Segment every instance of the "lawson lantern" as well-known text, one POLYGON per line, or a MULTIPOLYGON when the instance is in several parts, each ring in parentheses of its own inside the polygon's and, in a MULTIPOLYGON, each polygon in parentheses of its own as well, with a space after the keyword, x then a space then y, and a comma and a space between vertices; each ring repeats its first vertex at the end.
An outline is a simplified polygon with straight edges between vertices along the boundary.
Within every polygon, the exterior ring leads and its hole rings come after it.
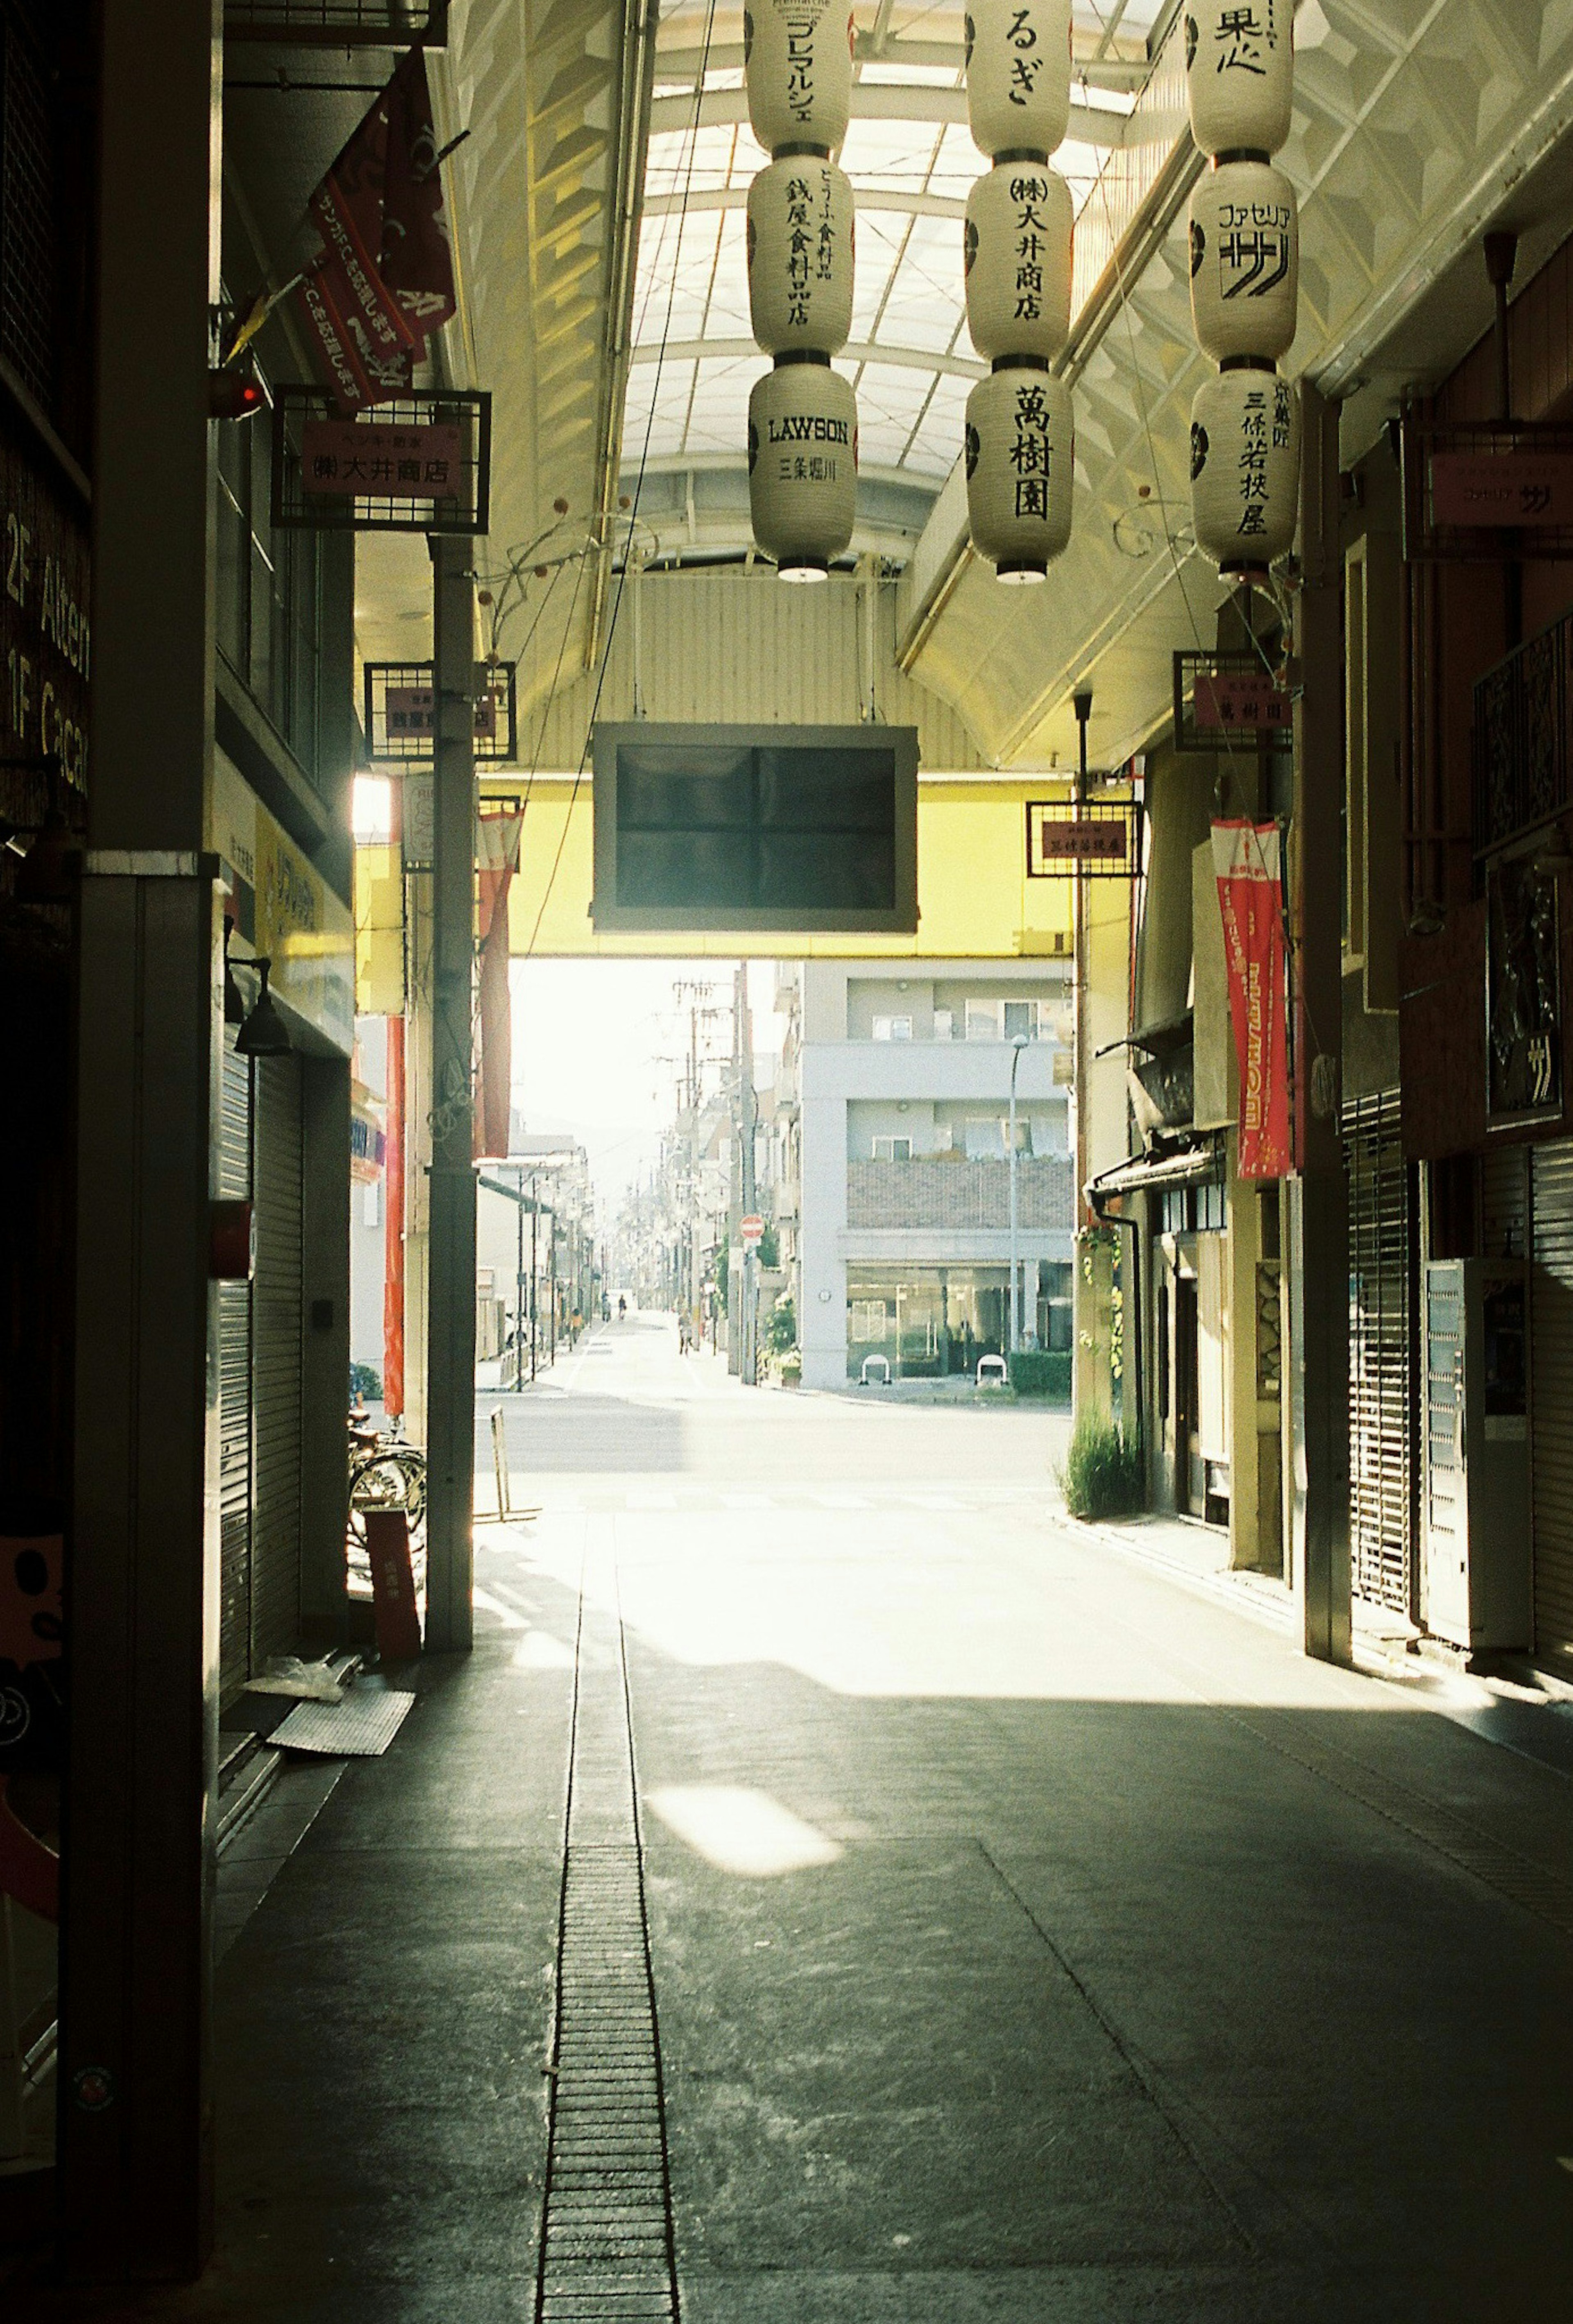
POLYGON ((775 559, 782 580, 810 582, 825 578, 830 561, 849 545, 856 514, 856 405, 851 384, 831 368, 828 356, 785 356, 757 381, 750 395, 748 429, 749 490, 753 531, 761 549, 775 559))
POLYGON ((998 364, 973 387, 966 408, 966 468, 971 538, 976 550, 995 562, 999 580, 1019 586, 1043 581, 1048 564, 1065 549, 1071 530, 1074 425, 1070 392, 1041 359, 1015 358, 998 364))
POLYGON ((1297 521, 1300 419, 1296 392, 1268 365, 1235 365, 1203 383, 1193 402, 1191 420, 1191 469, 1193 521, 1198 547, 1227 576, 1259 576, 1291 548, 1297 521))
POLYGON ((774 161, 754 177, 747 197, 747 268, 753 336, 772 356, 801 348, 834 355, 846 344, 851 328, 854 251, 854 200, 851 181, 834 163, 815 156, 796 156, 774 161))

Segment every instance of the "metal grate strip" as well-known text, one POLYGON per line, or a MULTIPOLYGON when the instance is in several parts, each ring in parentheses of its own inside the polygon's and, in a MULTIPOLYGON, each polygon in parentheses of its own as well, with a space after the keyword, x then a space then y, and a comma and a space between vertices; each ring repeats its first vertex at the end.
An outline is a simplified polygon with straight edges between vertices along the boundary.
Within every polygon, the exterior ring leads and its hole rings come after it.
POLYGON ((587 1606, 615 1602, 610 1560, 592 1584, 588 1560, 581 1594, 564 1873, 560 1909, 550 2135, 538 2275, 536 2324, 674 2324, 678 2314, 659 2042, 651 1967, 620 1618, 594 1618, 587 1606))

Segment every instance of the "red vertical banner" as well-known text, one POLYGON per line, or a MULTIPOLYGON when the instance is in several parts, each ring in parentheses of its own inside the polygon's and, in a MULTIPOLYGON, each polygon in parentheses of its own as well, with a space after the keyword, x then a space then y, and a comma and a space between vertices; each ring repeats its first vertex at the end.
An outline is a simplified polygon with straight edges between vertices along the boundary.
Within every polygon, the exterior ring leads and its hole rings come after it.
POLYGON ((475 1157, 506 1157, 510 1148, 512 1073, 511 1003, 509 986, 509 897, 513 874, 518 864, 523 817, 515 812, 481 816, 478 823, 479 1072, 474 1118, 475 1157))
POLYGON ((405 1021, 403 1017, 387 1019, 386 1124, 384 1156, 384 1406, 388 1417, 402 1417, 404 1406, 404 1213, 405 1021))
POLYGON ((1278 825, 1235 820, 1213 823, 1211 835, 1224 935, 1231 1012, 1239 1073, 1238 1176, 1246 1179, 1279 1178, 1294 1167, 1290 1119, 1286 958, 1283 922, 1282 836, 1278 825))

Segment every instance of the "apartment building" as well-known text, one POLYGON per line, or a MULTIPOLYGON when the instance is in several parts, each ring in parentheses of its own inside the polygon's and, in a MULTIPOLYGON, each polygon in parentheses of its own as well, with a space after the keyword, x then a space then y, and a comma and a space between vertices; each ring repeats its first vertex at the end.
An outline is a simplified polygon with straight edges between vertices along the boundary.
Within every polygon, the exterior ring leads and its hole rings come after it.
POLYGON ((1069 989, 1062 964, 1026 959, 1019 963, 808 961, 782 966, 776 1006, 790 1019, 778 1091, 777 1211, 798 1319, 805 1386, 832 1388, 854 1380, 972 1375, 981 1356, 1006 1351, 1010 1335, 1012 1075, 1015 1077, 1016 1252, 1020 1286, 1020 1344, 1070 1349, 1075 1175, 1071 1156, 1069 989))

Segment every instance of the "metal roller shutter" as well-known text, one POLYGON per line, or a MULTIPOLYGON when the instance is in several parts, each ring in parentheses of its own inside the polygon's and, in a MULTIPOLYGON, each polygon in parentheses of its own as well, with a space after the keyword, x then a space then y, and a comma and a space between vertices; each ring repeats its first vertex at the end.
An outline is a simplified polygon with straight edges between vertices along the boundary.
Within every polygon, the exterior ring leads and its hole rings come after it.
POLYGON ((299 1060, 286 1056, 257 1059, 255 1139, 256 1266, 253 1298, 253 1330, 255 1471, 250 1646, 254 1671, 298 1645, 301 1567, 302 1171, 301 1093, 299 1060))
POLYGON ((1413 1281, 1411 1171, 1403 1156, 1397 1092, 1386 1092, 1356 1100, 1344 1111, 1343 1124, 1348 1179, 1350 1256, 1350 1511, 1352 1582, 1356 1595, 1408 1616, 1416 1612, 1417 1582, 1414 1539, 1413 1281))
MULTIPOLYGON (((240 1692, 249 1674, 251 1611, 252 1498, 252 1290, 246 1282, 223 1282, 217 1287, 219 1370, 220 1517, 220 1696, 225 1707, 240 1692)), ((234 1053, 233 1032, 227 1033, 222 1064, 217 1176, 219 1194, 235 1199, 249 1199, 252 1190, 252 1097, 250 1061, 234 1053)))
POLYGON ((1533 1231, 1531 1286, 1531 1470, 1535 1642, 1538 1652, 1573 1651, 1573 1141, 1559 1140, 1533 1148, 1533 1231))

